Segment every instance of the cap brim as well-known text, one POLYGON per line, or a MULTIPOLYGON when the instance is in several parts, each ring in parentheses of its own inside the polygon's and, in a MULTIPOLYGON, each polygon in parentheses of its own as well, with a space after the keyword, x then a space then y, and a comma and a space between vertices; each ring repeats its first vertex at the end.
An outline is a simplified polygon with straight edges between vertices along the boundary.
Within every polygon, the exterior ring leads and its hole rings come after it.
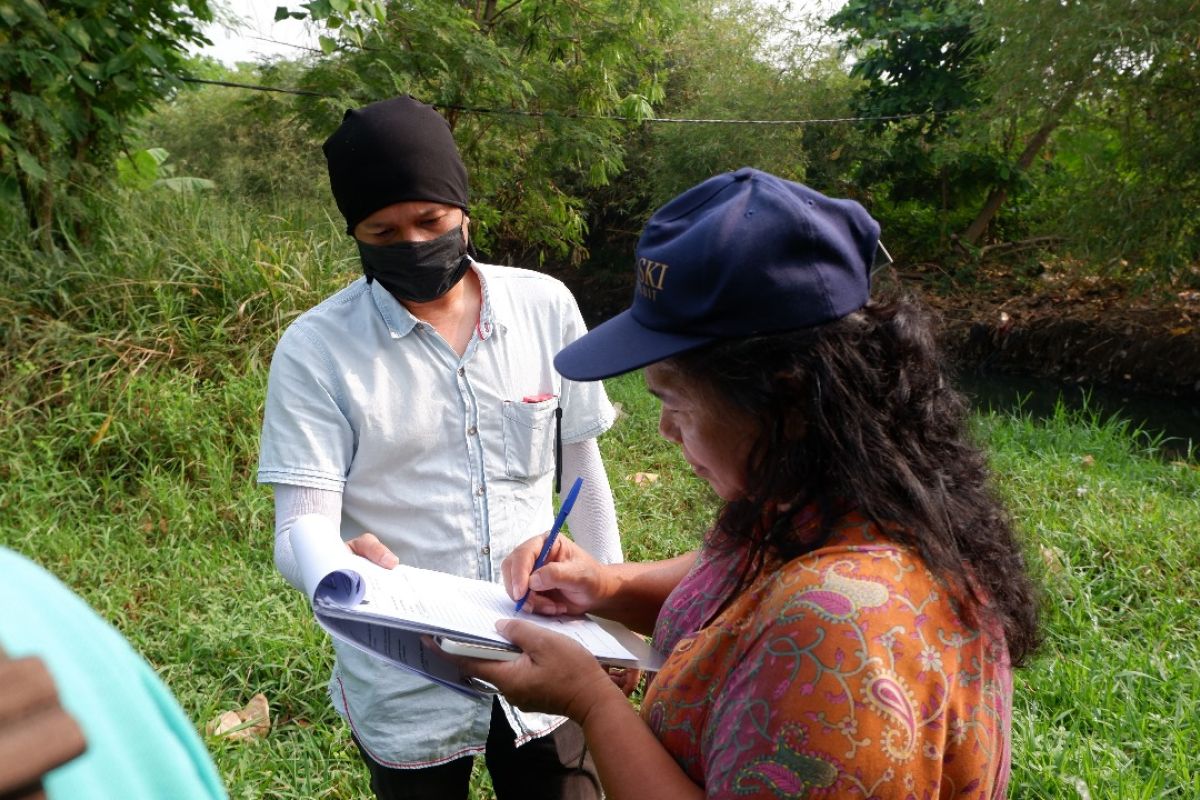
POLYGON ((661 332, 645 327, 634 318, 629 309, 598 326, 559 352, 554 359, 554 366, 563 377, 577 381, 599 380, 619 375, 677 355, 713 341, 717 337, 688 335, 661 332))

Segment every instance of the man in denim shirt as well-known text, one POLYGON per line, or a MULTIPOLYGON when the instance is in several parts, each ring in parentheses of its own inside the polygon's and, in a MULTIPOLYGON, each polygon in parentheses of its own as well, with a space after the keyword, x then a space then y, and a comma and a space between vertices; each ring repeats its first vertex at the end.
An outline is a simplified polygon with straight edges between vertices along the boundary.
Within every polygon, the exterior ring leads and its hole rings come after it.
MULTIPOLYGON (((274 486, 276 514, 275 561, 286 580, 301 588, 289 537, 291 523, 303 513, 320 513, 335 521, 350 549, 385 566, 404 563, 498 583, 502 560, 519 542, 551 526, 556 466, 567 483, 583 475, 583 490, 567 521, 573 537, 602 561, 621 561, 613 502, 595 438, 611 426, 615 415, 601 384, 564 381, 551 366, 554 353, 586 332, 575 301, 561 282, 536 272, 478 263, 468 255, 467 176, 447 123, 435 109, 402 96, 349 111, 324 146, 333 194, 360 251, 365 275, 297 319, 282 336, 271 364, 257 480, 274 486), (561 463, 556 460, 556 434, 561 440, 561 463)), ((520 712, 501 698, 478 700, 459 695, 335 641, 337 659, 330 685, 331 700, 353 731, 378 797, 466 798, 474 754, 484 753, 499 798, 595 798, 601 795, 577 725, 556 717, 520 712)))

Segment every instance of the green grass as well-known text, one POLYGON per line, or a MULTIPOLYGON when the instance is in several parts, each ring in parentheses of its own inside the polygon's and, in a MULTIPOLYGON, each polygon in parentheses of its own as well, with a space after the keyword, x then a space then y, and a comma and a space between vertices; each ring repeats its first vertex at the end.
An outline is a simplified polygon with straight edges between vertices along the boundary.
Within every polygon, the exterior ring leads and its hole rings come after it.
MULTIPOLYGON (((33 557, 66 581, 127 636, 163 676, 199 729, 222 710, 239 707, 260 690, 270 701, 275 724, 267 740, 253 744, 208 739, 213 756, 235 798, 368 798, 364 769, 325 695, 331 650, 303 602, 273 571, 270 492, 253 484, 259 421, 270 350, 286 322, 352 276, 351 250, 337 224, 284 213, 264 216, 205 198, 115 199, 93 243, 55 259, 31 253, 14 233, 0 239, 0 424, 0 543, 33 557)), ((1121 421, 1061 410, 1049 421, 993 413, 977 419, 1001 489, 1029 542, 1030 556, 1046 585, 1047 642, 1030 667, 1017 675, 1012 797, 1189 798, 1200 796, 1200 771, 1193 758, 1200 735, 1200 535, 1200 472, 1195 461, 1169 463, 1157 456, 1156 443, 1121 421)), ((692 547, 714 513, 714 497, 656 432, 656 404, 635 374, 607 383, 623 413, 601 443, 617 503, 628 558, 666 557, 692 547), (656 480, 635 482, 637 472, 658 475, 656 480)), ((481 778, 477 797, 490 796, 481 778)))
POLYGON ((1047 597, 1046 644, 1030 670, 1018 673, 1013 797, 1076 797, 1080 781, 1094 797, 1200 797, 1200 772, 1193 757, 1200 732, 1200 640, 1196 635, 1200 598, 1200 475, 1196 462, 1165 463, 1156 457, 1156 442, 1118 419, 1102 419, 1087 412, 1069 413, 1060 406, 1053 418, 1040 424, 1021 417, 987 417, 981 426, 999 482, 1030 542, 1044 582, 1047 597))

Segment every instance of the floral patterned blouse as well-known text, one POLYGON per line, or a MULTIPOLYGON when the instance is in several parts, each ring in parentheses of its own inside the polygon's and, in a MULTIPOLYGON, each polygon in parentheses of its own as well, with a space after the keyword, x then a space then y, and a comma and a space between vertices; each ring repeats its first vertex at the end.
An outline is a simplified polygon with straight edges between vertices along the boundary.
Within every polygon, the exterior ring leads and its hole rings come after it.
POLYGON ((1002 636, 989 636, 964 625, 942 586, 916 554, 883 538, 873 525, 852 514, 841 521, 824 547, 767 570, 723 610, 719 608, 746 554, 704 547, 693 569, 669 597, 657 621, 654 643, 669 659, 648 688, 642 706, 643 717, 669 752, 709 798, 995 798, 1003 798, 1008 780, 1012 676, 1002 636))

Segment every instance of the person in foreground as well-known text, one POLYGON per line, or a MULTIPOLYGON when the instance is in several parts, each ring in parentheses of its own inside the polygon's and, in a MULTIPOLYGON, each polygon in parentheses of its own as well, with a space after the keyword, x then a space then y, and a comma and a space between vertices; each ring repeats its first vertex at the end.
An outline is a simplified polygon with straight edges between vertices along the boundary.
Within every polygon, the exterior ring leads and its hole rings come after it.
POLYGON ((0 798, 118 800, 225 800, 227 793, 208 751, 179 702, 143 656, 109 623, 68 586, 28 557, 0 546, 0 638, 0 798))
MULTIPOLYGON (((283 334, 271 359, 257 480, 273 486, 276 514, 275 563, 287 581, 304 590, 289 533, 295 520, 306 513, 324 515, 352 551, 388 568, 402 563, 498 583, 503 558, 530 533, 550 526, 556 477, 586 480, 567 524, 592 556, 603 562, 622 560, 613 501, 596 439, 616 417, 601 384, 564 381, 553 371, 552 356, 587 330, 574 299, 561 282, 533 271, 480 263, 469 255, 468 178, 449 125, 434 108, 405 95, 349 110, 323 146, 332 192, 358 249, 364 275, 294 321, 283 334)), ((379 798, 466 798, 475 755, 483 753, 498 797, 592 800, 600 795, 579 727, 560 717, 522 713, 502 699, 465 697, 335 640, 336 661, 329 688, 333 706, 347 722, 379 798)))
POLYGON ((503 564, 504 581, 514 599, 530 588, 529 611, 547 614, 595 612, 649 634, 668 660, 648 685, 639 715, 591 657, 569 640, 520 620, 505 621, 500 631, 525 651, 513 662, 460 661, 468 671, 496 685, 517 707, 562 713, 581 724, 609 799, 772 797, 999 798, 1005 794, 1010 765, 1011 668, 1026 659, 1038 643, 1036 593, 1006 514, 990 488, 984 457, 967 435, 965 402, 944 377, 929 321, 913 302, 869 299, 870 270, 878 249, 879 226, 860 206, 750 168, 715 177, 683 193, 653 214, 638 242, 633 306, 558 353, 554 365, 572 380, 598 380, 643 367, 647 387, 662 401, 660 430, 724 502, 699 551, 656 563, 601 564, 560 536, 545 566, 530 574, 541 539, 521 544, 503 564))

